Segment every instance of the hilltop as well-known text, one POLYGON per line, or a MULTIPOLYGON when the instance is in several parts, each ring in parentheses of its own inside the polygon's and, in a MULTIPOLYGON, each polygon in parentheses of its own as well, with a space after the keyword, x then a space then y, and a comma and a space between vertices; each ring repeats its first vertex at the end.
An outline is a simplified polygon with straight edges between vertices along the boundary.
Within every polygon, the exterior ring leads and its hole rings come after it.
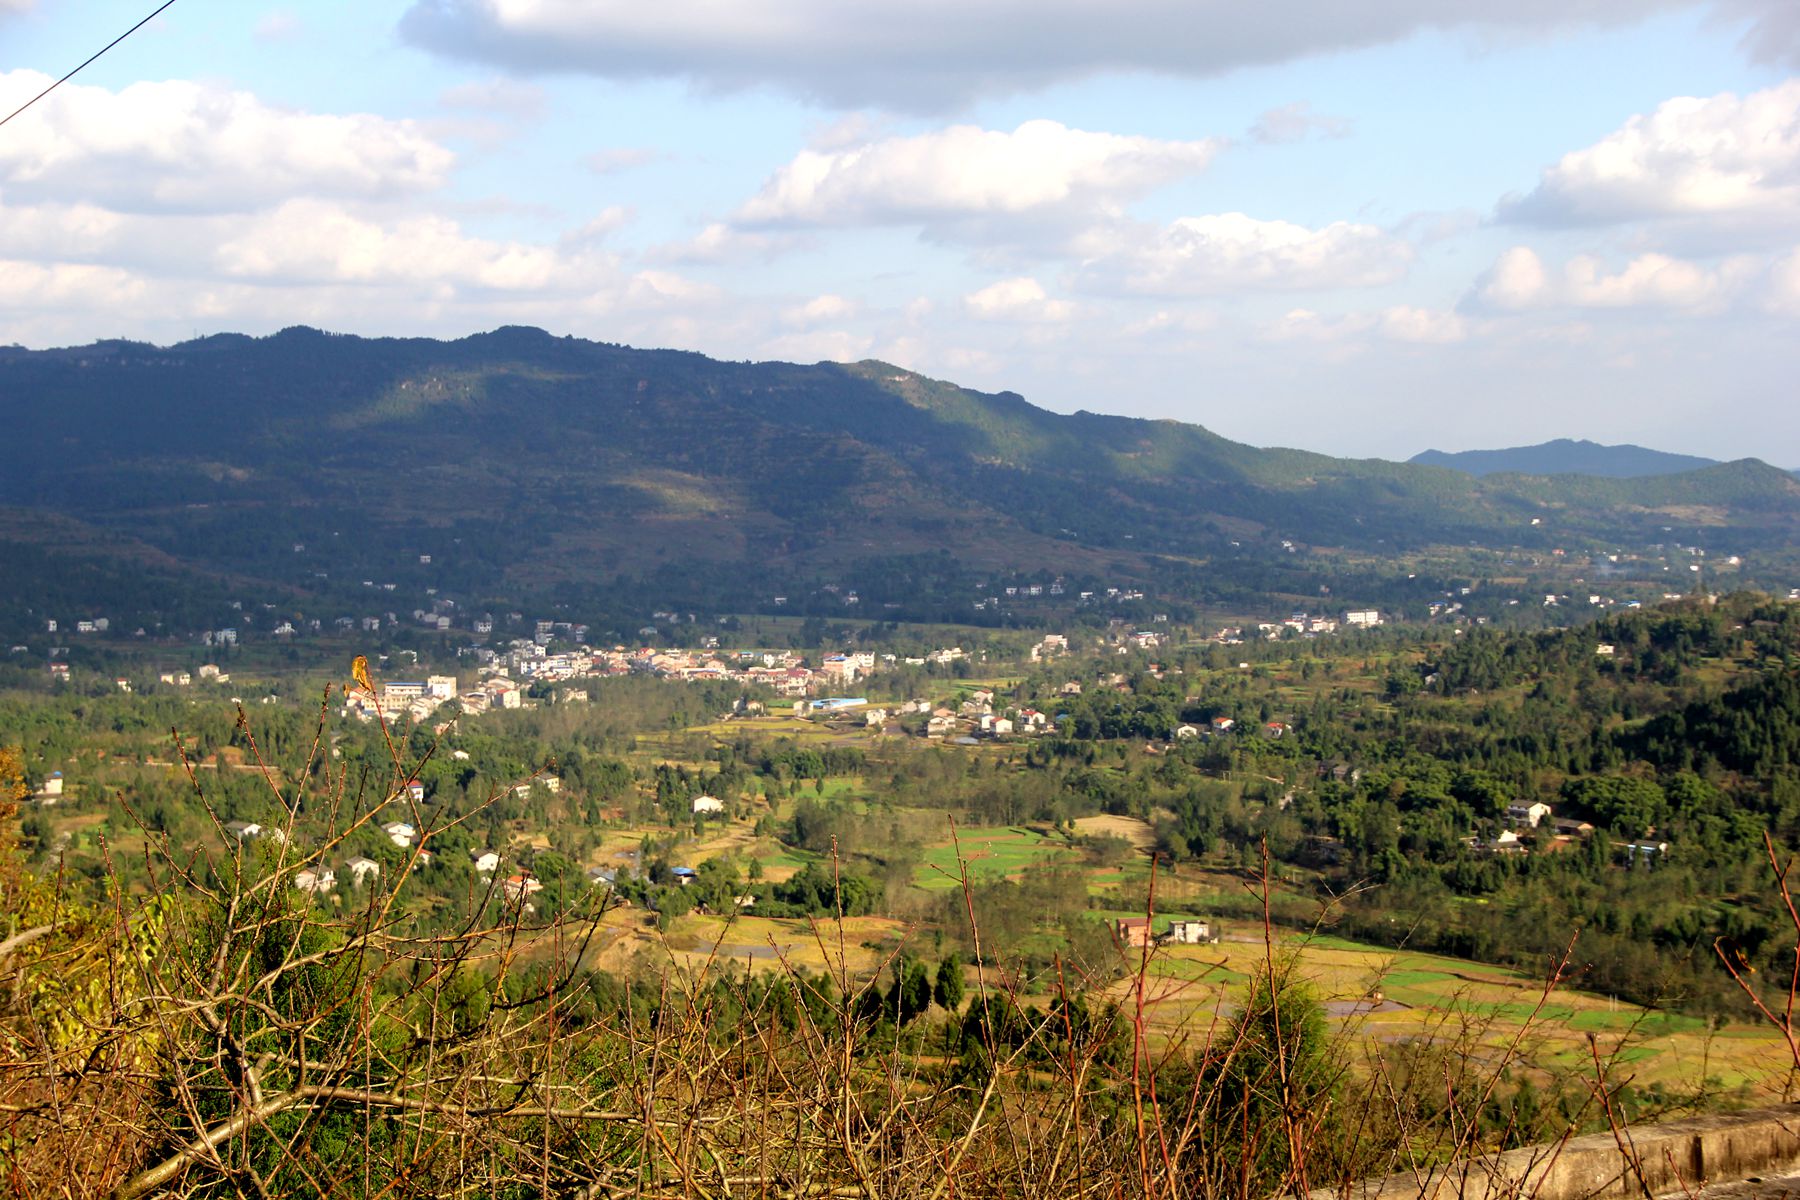
POLYGON ((1531 446, 1456 452, 1426 450, 1407 461, 1414 464, 1449 468, 1480 476, 1504 473, 1539 475, 1584 475, 1614 478, 1633 478, 1684 473, 1718 465, 1716 460, 1698 456, 1660 451, 1630 444, 1606 445, 1590 441, 1561 438, 1531 446))
MULTIPOLYGON (((1800 527, 1800 480, 1754 459, 1634 480, 1467 474, 1443 468, 1248 446, 1191 424, 1039 409, 1014 392, 982 393, 882 363, 733 363, 683 351, 641 350, 510 327, 457 340, 369 339, 295 327, 261 339, 224 333, 164 348, 119 341, 48 351, 0 350, 0 411, 13 449, 0 503, 27 511, 10 524, 30 525, 48 511, 93 533, 55 543, 107 562, 114 543, 186 586, 256 578, 287 594, 321 596, 363 584, 451 588, 502 599, 551 594, 570 601, 649 585, 677 602, 725 608, 833 578, 916 614, 967 608, 967 579, 983 572, 1035 572, 1130 582, 1182 570, 1216 588, 1269 589, 1296 544, 1382 558, 1476 545, 1534 551, 1675 540, 1731 552, 1790 548, 1800 527)), ((10 562, 42 537, 0 543, 10 562)))

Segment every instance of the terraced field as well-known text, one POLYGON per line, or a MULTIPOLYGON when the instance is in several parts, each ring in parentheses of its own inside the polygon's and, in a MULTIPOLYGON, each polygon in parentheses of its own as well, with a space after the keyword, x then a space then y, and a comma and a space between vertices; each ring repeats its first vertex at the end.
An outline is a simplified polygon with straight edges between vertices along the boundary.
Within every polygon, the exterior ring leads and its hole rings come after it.
MULTIPOLYGON (((1620 1077, 1629 1076, 1637 1088, 1659 1083, 1681 1091, 1707 1087, 1761 1101, 1778 1095, 1789 1050, 1773 1031, 1739 1022, 1716 1028, 1704 1018, 1642 1008, 1500 968, 1439 956, 1371 947, 1328 937, 1281 938, 1277 954, 1293 956, 1295 976, 1316 988, 1344 1052, 1365 1060, 1383 1046, 1418 1041, 1466 1047, 1473 1063, 1495 1069, 1506 1063, 1547 1080, 1556 1077, 1592 1079, 1594 1053, 1620 1077)), ((1219 945, 1156 948, 1151 957, 1146 982, 1146 1015, 1158 1041, 1201 1039, 1235 1012, 1253 975, 1266 970, 1261 929, 1227 926, 1219 945)), ((1120 1000, 1132 999, 1135 983, 1129 979, 1112 990, 1120 1000)))

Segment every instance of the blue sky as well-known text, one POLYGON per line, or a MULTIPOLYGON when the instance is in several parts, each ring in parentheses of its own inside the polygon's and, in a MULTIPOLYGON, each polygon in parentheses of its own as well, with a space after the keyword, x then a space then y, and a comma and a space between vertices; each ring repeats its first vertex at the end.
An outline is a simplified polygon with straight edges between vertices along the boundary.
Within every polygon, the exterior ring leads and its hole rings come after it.
MULTIPOLYGON (((1574 436, 1799 466, 1800 290, 1800 7, 1785 0, 1361 0, 1289 0, 1249 7, 1210 0, 810 0, 721 5, 712 0, 399 0, 281 6, 184 0, 0 133, 0 341, 40 347, 122 336, 165 343, 224 328, 262 334, 296 322, 356 333, 455 336, 504 324, 739 359, 882 359, 978 388, 1015 390, 1043 406, 1187 419, 1251 443, 1383 457, 1574 436)), ((0 108, 11 108, 144 15, 150 1, 0 0, 0 108)))

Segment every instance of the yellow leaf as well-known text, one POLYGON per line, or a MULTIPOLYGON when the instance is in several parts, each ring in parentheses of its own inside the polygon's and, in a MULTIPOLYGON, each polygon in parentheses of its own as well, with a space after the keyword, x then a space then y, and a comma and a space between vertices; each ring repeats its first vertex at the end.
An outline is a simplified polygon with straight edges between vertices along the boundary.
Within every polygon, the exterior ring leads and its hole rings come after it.
POLYGON ((353 659, 351 670, 354 680, 364 689, 371 692, 375 690, 368 671, 368 663, 365 656, 359 655, 353 659))

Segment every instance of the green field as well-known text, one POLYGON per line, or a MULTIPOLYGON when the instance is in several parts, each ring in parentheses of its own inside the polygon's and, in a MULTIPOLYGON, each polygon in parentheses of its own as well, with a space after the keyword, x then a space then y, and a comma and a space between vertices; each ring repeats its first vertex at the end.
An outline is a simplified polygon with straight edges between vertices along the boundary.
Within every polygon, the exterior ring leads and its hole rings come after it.
POLYGON ((971 879, 991 879, 1012 876, 1029 866, 1066 853, 1067 845, 1063 840, 1024 827, 972 827, 958 831, 956 842, 948 841, 926 848, 914 876, 915 886, 930 890, 946 889, 960 886, 963 866, 971 879))

